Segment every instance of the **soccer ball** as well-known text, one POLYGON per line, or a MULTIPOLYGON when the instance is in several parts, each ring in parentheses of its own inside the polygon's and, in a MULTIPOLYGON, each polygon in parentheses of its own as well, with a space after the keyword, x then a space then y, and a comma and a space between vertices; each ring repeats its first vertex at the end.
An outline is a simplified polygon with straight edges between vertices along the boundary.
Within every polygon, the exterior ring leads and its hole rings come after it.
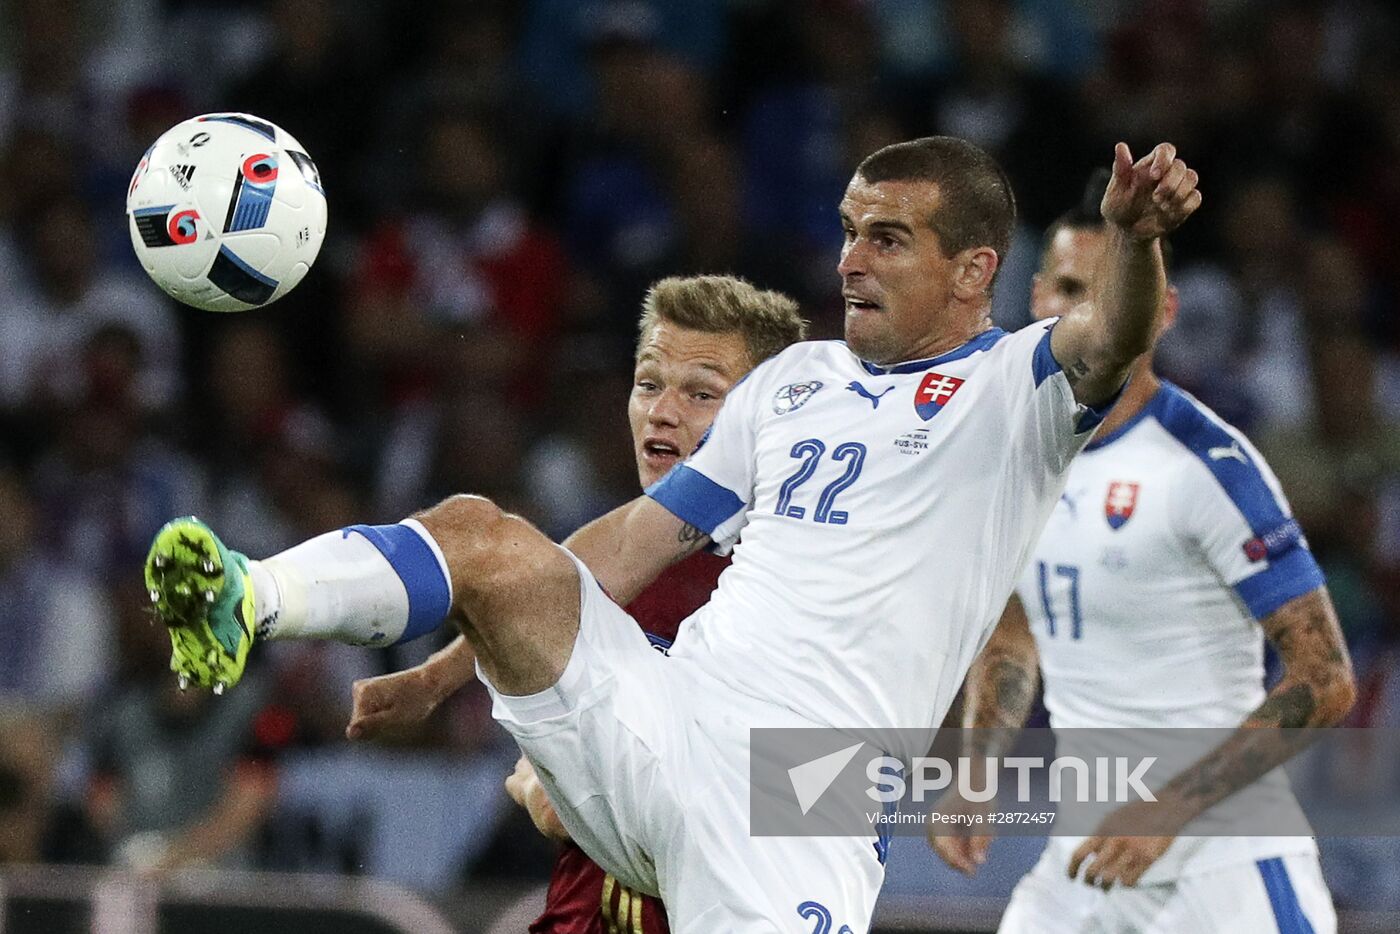
POLYGON ((150 277, 172 298, 209 311, 240 311, 265 305, 288 293, 306 275, 321 247, 327 223, 327 204, 317 168, 301 143, 269 121, 239 113, 214 113, 187 119, 161 135, 138 162, 126 196, 130 235, 137 256, 150 277))

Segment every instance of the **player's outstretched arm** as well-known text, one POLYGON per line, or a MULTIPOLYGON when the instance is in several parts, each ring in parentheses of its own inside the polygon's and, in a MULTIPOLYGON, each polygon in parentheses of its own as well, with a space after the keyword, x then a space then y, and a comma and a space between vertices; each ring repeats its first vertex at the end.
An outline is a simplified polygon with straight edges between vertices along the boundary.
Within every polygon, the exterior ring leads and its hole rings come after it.
POLYGON ((463 637, 459 636, 421 664, 404 670, 372 678, 357 680, 352 687, 352 711, 345 735, 350 739, 377 739, 387 734, 411 728, 425 721, 443 701, 475 678, 475 653, 463 637))
POLYGON ((1085 882, 1107 888, 1118 882, 1132 886, 1166 849, 1182 826, 1235 792, 1251 784, 1302 750, 1312 738, 1300 729, 1336 726, 1348 712, 1355 701, 1355 682, 1348 653, 1327 588, 1319 587, 1284 604, 1262 620, 1261 626, 1278 652, 1286 671, 1261 704, 1228 740, 1173 778, 1157 796, 1168 816, 1167 833, 1161 836, 1114 835, 1112 825, 1115 819, 1123 821, 1122 831, 1142 830, 1131 825, 1133 804, 1109 816, 1099 834, 1085 841, 1070 860, 1069 873, 1073 878, 1091 853, 1095 858, 1085 871, 1085 882))
MULTIPOLYGON (((1038 653, 1025 611, 1019 599, 1013 594, 988 642, 969 670, 963 689, 963 726, 966 731, 963 752, 974 769, 980 769, 987 757, 1000 757, 1008 751, 1030 712, 1038 685, 1038 653)), ((973 875, 984 862, 993 837, 989 834, 975 836, 935 834, 934 829, 947 826, 930 823, 929 841, 936 853, 953 868, 969 876, 973 875)), ((940 810, 977 808, 985 812, 993 806, 992 801, 979 804, 965 801, 953 789, 939 801, 940 810)), ((984 787, 985 776, 973 775, 971 787, 984 787)))
POLYGON ((1056 325, 1051 338, 1052 353, 1061 364, 1079 402, 1096 407, 1110 400, 1121 387, 1134 360, 1150 349, 1158 334, 1166 287, 1160 240, 1183 223, 1201 204, 1197 173, 1177 157, 1176 147, 1163 142, 1135 163, 1126 144, 1116 144, 1112 176, 1100 208, 1109 228, 1105 254, 1092 282, 1090 297, 1056 325))
POLYGON ((1168 793, 1180 799, 1184 806, 1197 815, 1281 764, 1296 753, 1307 737, 1276 733, 1277 729, 1332 727, 1341 721, 1354 704, 1356 687, 1349 655, 1330 596, 1323 586, 1284 604, 1260 622, 1285 669, 1281 678, 1230 740, 1172 780, 1167 787, 1168 793))
POLYGON ((650 497, 642 496, 586 525, 565 540, 564 545, 584 562, 610 596, 617 602, 624 605, 631 601, 667 567, 703 548, 710 540, 706 533, 677 517, 650 497))

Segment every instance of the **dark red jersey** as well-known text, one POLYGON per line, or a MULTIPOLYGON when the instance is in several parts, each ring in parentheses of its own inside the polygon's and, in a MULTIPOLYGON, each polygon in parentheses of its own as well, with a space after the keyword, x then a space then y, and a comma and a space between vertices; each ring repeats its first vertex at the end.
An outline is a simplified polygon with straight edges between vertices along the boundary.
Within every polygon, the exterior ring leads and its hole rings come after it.
MULTIPOLYGON (((547 893, 545 911, 529 928, 530 934, 670 934, 664 908, 658 899, 627 889, 571 842, 563 846, 555 863, 547 893)), ((702 551, 669 568, 626 607, 655 644, 667 647, 674 640, 680 623, 708 600, 729 560, 702 551)))

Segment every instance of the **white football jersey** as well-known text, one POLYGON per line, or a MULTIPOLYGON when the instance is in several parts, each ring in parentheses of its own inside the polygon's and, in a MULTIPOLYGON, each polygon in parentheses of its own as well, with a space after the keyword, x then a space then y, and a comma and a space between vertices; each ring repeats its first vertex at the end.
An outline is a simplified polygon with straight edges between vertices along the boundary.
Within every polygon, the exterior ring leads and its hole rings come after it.
MULTIPOLYGON (((1264 700, 1264 636, 1258 622, 1285 603, 1325 583, 1272 472, 1244 436, 1183 390, 1165 382, 1146 406, 1110 435, 1096 438, 1071 465, 1068 482, 1016 587, 1038 646, 1046 704, 1055 728, 1121 727, 1234 728, 1264 700)), ((1194 867, 1313 849, 1307 838, 1221 838, 1183 838, 1151 869, 1147 881, 1178 875, 1188 858, 1194 867)), ((1277 797, 1277 807, 1296 808, 1281 771, 1248 791, 1277 797)), ((1078 840, 1058 837, 1051 845, 1072 852, 1078 840)))
POLYGON ((723 545, 741 538, 711 600, 684 623, 670 655, 692 660, 735 689, 784 704, 819 726, 936 728, 1009 594, 1047 515, 1059 497, 1068 465, 1102 416, 1078 404, 1049 346, 1050 324, 1042 321, 1011 335, 996 328, 939 357, 885 368, 863 362, 839 340, 797 344, 761 366, 733 389, 698 452, 647 491, 658 502, 723 545))

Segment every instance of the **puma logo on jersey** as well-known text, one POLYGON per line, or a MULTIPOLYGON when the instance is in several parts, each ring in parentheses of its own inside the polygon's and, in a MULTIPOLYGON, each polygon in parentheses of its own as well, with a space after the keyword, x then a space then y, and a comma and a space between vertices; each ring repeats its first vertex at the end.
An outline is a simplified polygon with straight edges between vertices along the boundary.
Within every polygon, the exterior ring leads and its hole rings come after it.
POLYGON ((883 396, 895 388, 892 386, 888 387, 877 395, 872 394, 861 384, 857 381, 851 381, 846 388, 848 391, 852 391, 871 402, 873 408, 878 409, 879 402, 883 396))
POLYGON ((1229 446, 1218 446, 1209 448, 1207 453, 1210 458, 1217 461, 1229 458, 1237 459, 1242 463, 1248 464, 1246 456, 1239 446, 1238 442, 1234 442, 1229 446))

